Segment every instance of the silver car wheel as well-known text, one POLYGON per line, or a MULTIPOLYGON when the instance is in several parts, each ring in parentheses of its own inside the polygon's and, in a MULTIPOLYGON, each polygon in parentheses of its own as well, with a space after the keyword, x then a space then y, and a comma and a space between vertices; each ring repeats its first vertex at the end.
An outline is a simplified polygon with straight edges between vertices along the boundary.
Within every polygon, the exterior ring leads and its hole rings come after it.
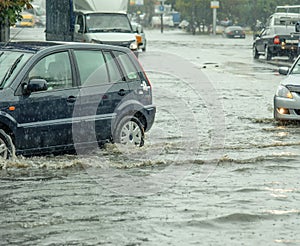
POLYGON ((130 145, 140 146, 140 145, 142 141, 142 131, 137 123, 133 121, 127 121, 129 122, 125 123, 121 129, 120 136, 120 142, 121 144, 130 145))
POLYGON ((144 128, 139 119, 133 116, 126 116, 120 120, 116 129, 114 132, 113 139, 114 142, 119 143, 123 145, 130 146, 137 146, 139 147, 144 145, 144 128))

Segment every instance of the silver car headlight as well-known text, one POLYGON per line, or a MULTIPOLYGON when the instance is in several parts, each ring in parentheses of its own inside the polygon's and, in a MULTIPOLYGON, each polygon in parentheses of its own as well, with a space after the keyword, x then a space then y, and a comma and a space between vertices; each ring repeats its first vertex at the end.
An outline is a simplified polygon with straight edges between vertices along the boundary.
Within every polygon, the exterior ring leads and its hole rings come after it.
POLYGON ((288 88, 282 85, 279 85, 276 93, 276 96, 286 98, 292 99, 293 97, 292 93, 290 92, 288 88))
POLYGON ((137 42, 135 41, 130 44, 130 49, 133 50, 137 50, 138 48, 137 42))

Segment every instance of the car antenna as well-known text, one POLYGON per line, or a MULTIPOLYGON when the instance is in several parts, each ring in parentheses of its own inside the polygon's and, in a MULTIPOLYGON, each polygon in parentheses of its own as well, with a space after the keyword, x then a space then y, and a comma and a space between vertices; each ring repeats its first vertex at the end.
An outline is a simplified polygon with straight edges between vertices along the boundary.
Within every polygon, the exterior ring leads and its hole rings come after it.
POLYGON ((2 48, 6 47, 9 43, 23 31, 23 29, 20 29, 14 36, 9 38, 9 40, 4 43, 1 47, 2 48))

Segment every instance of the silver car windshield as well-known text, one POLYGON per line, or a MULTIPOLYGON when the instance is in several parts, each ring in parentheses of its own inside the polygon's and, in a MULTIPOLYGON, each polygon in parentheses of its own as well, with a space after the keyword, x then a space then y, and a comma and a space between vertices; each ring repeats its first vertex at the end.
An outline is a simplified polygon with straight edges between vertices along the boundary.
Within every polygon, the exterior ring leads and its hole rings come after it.
POLYGON ((290 73, 291 74, 300 74, 300 60, 299 58, 296 64, 295 64, 290 73))
POLYGON ((9 86, 13 80, 15 76, 20 70, 26 62, 32 55, 33 54, 19 52, 5 51, 0 51, 0 89, 2 89, 9 86))

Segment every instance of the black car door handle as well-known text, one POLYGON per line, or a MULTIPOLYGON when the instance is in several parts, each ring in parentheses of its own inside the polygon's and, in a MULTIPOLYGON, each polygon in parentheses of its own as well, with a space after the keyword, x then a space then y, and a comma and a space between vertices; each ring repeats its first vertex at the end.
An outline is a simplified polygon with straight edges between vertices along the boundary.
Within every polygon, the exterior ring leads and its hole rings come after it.
POLYGON ((70 103, 74 103, 76 101, 76 97, 74 96, 70 96, 67 98, 67 102, 70 103))
POLYGON ((125 96, 126 95, 126 91, 124 89, 120 89, 118 93, 120 96, 125 96))

